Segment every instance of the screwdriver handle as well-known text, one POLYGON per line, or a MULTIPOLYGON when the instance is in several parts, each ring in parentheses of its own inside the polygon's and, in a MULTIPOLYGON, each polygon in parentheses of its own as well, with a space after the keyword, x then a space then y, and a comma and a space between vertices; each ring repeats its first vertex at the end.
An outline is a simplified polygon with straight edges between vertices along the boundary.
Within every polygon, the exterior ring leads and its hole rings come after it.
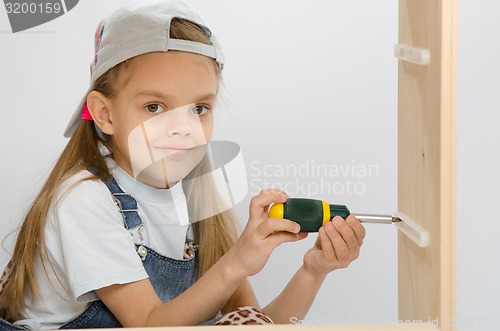
POLYGON ((345 219, 350 215, 349 209, 344 205, 331 205, 324 201, 312 199, 300 198, 288 198, 285 203, 275 204, 269 209, 269 217, 274 218, 283 218, 295 221, 301 226, 301 232, 317 232, 321 226, 336 216, 340 216, 345 219))
MULTIPOLYGON (((317 232, 319 228, 336 216, 340 216, 345 219, 351 214, 348 208, 344 205, 339 205, 329 204, 325 201, 312 199, 300 198, 289 198, 285 203, 275 204, 271 206, 268 213, 269 217, 274 218, 289 219, 298 223, 301 228, 300 232, 317 232)), ((389 215, 376 215, 358 214, 354 216, 363 223, 376 223, 389 224, 393 223, 401 220, 389 215)))

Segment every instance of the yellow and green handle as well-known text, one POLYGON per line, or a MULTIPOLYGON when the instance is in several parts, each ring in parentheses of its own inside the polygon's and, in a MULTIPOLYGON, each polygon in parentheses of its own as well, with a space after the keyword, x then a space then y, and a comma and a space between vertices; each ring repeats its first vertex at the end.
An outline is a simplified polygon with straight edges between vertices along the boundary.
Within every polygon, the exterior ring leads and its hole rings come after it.
POLYGON ((317 232, 319 228, 336 216, 340 216, 345 219, 350 215, 349 209, 343 205, 331 205, 324 201, 320 200, 301 198, 288 198, 285 203, 273 204, 269 210, 268 214, 270 218, 287 219, 297 222, 301 227, 301 232, 317 232))

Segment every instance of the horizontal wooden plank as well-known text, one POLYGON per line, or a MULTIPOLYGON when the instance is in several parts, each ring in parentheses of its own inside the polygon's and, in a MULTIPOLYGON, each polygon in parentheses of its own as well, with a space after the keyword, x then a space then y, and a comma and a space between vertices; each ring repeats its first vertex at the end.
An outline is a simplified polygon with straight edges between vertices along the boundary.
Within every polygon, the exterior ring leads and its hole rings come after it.
MULTIPOLYGON (((392 324, 356 324, 334 325, 321 325, 307 324, 273 325, 227 326, 206 326, 184 327, 170 327, 148 328, 127 328, 127 331, 189 331, 218 330, 224 330, 228 331, 228 327, 232 331, 317 331, 351 331, 355 330, 360 331, 399 330, 404 331, 406 330, 417 331, 440 330, 434 323, 394 323, 392 324)), ((118 331, 123 331, 123 329, 95 329, 93 330, 118 331)))

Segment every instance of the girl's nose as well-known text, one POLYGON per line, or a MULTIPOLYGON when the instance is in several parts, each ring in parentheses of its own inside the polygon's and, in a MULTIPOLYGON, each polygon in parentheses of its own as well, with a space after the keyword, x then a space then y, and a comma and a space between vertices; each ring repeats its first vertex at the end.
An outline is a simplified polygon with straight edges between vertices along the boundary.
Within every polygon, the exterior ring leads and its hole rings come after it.
POLYGON ((182 137, 189 136, 193 135, 195 129, 194 126, 200 126, 199 120, 196 117, 189 114, 189 110, 183 107, 169 111, 170 115, 167 122, 166 133, 168 136, 175 137, 175 136, 182 137))

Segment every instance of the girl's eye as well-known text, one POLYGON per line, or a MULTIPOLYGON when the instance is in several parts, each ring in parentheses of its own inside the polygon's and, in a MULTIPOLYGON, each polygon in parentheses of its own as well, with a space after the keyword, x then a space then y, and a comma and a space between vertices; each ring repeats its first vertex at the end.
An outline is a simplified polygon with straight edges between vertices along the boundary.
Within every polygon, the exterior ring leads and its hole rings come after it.
POLYGON ((155 103, 154 104, 150 104, 145 107, 147 111, 149 111, 151 113, 160 113, 164 111, 164 107, 159 104, 155 103))
POLYGON ((191 111, 192 111, 193 114, 198 115, 205 115, 210 109, 209 107, 202 105, 197 105, 193 107, 191 111))

